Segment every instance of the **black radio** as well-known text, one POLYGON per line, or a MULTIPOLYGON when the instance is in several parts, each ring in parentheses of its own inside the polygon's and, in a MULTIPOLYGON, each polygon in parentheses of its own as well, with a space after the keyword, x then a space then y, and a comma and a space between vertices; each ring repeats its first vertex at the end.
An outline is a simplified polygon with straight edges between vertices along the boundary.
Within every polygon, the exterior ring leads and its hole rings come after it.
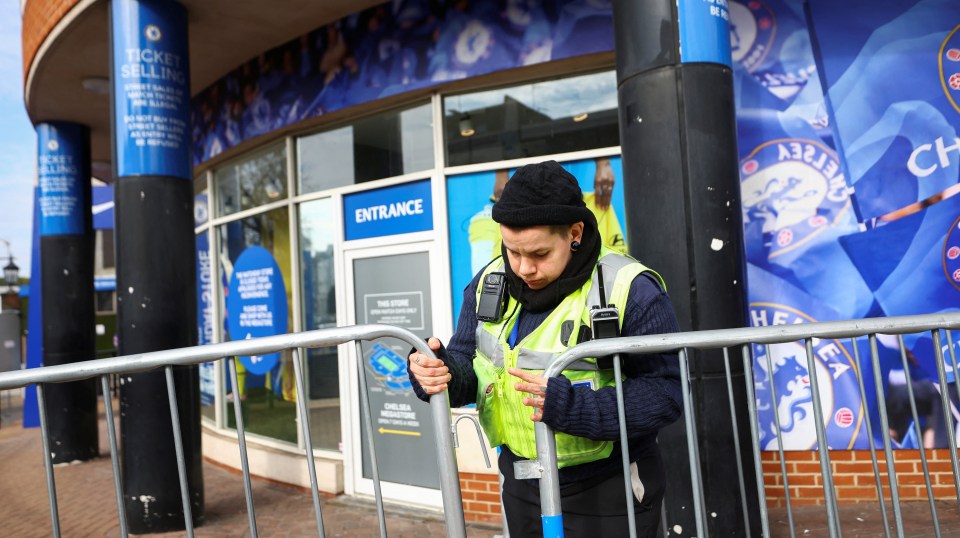
POLYGON ((483 282, 477 308, 477 319, 481 321, 497 323, 502 319, 507 303, 507 291, 506 276, 504 272, 493 272, 486 275, 483 282))

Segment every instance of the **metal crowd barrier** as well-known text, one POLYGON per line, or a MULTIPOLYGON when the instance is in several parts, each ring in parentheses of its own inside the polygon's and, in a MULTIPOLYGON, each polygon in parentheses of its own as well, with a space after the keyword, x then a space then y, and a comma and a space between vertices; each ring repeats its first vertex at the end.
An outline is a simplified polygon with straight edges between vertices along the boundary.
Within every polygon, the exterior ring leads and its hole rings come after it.
MULTIPOLYGON (((187 537, 194 534, 172 366, 192 365, 222 359, 227 360, 233 386, 238 386, 234 357, 265 354, 292 350, 297 395, 307 395, 298 348, 327 347, 355 341, 358 354, 362 358, 361 341, 388 337, 402 340, 428 356, 435 357, 424 341, 406 329, 383 325, 358 325, 186 348, 168 350, 4 373, 0 373, 0 390, 16 388, 36 383, 53 535, 60 536, 56 489, 47 429, 44 399, 44 384, 74 381, 99 377, 105 402, 106 418, 121 532, 126 538, 127 529, 112 407, 110 403, 109 375, 114 374, 129 374, 164 368, 165 372, 187 537)), ((466 534, 458 472, 454 451, 450 410, 446 392, 430 398, 432 419, 435 430, 443 508, 448 536, 465 538, 466 534)), ((235 397, 233 401, 251 536, 258 536, 252 493, 240 399, 235 397)), ((310 431, 310 420, 299 420, 306 446, 305 453, 309 471, 318 535, 323 538, 324 531, 310 431)), ((368 442, 381 535, 386 537, 386 526, 374 444, 368 442)), ((362 412, 368 437, 373 440, 371 411, 367 392, 362 389, 362 412)), ((297 401, 301 417, 307 417, 306 400, 298 396, 297 401)), ((363 361, 359 361, 360 387, 365 387, 363 361)))
MULTIPOLYGON (((919 418, 910 382, 907 358, 901 335, 930 332, 936 354, 938 380, 942 389, 940 398, 947 427, 956 498, 960 504, 960 467, 947 387, 941 330, 945 330, 952 370, 959 374, 951 330, 960 329, 960 313, 937 314, 706 331, 588 341, 569 349, 547 368, 544 377, 556 377, 569 365, 580 359, 613 356, 616 380, 620 380, 620 354, 641 354, 679 351, 684 411, 697 538, 708 537, 707 509, 705 502, 689 369, 689 350, 722 349, 727 381, 742 508, 746 524, 745 535, 750 536, 745 473, 742 463, 737 419, 733 406, 734 396, 730 366, 731 350, 740 347, 746 379, 746 387, 759 513, 763 536, 771 537, 763 474, 760 457, 759 430, 751 351, 751 345, 765 345, 767 366, 772 383, 773 368, 769 345, 802 341, 805 345, 808 372, 816 372, 813 339, 851 339, 858 371, 861 363, 855 338, 868 336, 880 416, 890 495, 897 536, 904 537, 904 529, 878 353, 877 335, 897 335, 900 345, 900 355, 906 375, 914 427, 919 438, 919 418)), ((563 537, 563 528, 554 430, 539 421, 535 426, 537 460, 517 463, 518 476, 540 479, 541 506, 544 538, 563 537)), ((841 529, 823 418, 822 404, 816 375, 809 375, 829 536, 841 536, 841 529)), ((891 536, 871 423, 867 418, 866 423, 878 500, 886 536, 891 536)), ((796 533, 784 458, 781 426, 776 418, 777 438, 791 537, 796 533)), ((921 447, 920 454, 928 499, 936 536, 941 534, 925 451, 921 447)), ((628 455, 623 451, 624 476, 631 537, 636 535, 628 455)), ((621 388, 618 383, 617 394, 622 446, 626 446, 626 429, 621 388)), ((861 395, 865 395, 863 377, 859 377, 861 395)), ((960 399, 960 381, 958 377, 956 394, 960 399)))

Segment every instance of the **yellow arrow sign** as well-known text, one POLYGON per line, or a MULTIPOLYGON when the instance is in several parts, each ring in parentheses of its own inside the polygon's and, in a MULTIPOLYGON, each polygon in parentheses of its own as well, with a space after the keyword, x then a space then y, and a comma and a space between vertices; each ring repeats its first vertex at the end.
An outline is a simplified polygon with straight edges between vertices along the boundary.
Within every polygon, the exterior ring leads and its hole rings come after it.
POLYGON ((411 436, 421 436, 421 433, 416 431, 397 430, 391 429, 387 429, 382 427, 378 429, 381 435, 386 434, 402 435, 411 436))

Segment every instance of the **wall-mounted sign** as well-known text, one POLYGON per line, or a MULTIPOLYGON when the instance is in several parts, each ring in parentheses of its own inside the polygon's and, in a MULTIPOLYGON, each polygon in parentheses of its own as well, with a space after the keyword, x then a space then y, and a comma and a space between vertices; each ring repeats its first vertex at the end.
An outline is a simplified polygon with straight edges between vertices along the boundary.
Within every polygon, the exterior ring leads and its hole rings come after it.
POLYGON ((85 228, 85 213, 88 202, 85 195, 89 179, 86 175, 89 152, 85 127, 76 124, 57 122, 37 124, 40 233, 43 236, 84 234, 85 228))
POLYGON ((429 179, 416 182, 347 195, 343 200, 345 235, 346 240, 352 240, 424 231, 433 230, 431 189, 429 179))
MULTIPOLYGON (((226 302, 228 327, 231 340, 241 340, 269 336, 286 333, 288 325, 287 300, 285 288, 280 269, 270 252, 259 246, 252 246, 243 251, 236 262, 229 284, 226 302)), ((279 352, 267 355, 241 356, 240 361, 249 372, 261 375, 271 370, 279 360, 279 352)))
POLYGON ((114 0, 112 4, 112 34, 115 140, 118 177, 145 175, 170 176, 192 180, 190 153, 190 103, 186 11, 179 2, 148 0, 114 0))

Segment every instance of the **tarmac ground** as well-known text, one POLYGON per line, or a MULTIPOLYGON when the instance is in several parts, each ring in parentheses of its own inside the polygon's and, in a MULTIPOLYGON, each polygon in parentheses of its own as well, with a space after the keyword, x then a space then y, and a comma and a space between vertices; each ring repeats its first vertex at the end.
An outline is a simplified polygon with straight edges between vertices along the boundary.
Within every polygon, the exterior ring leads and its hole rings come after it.
MULTIPOLYGON (((0 392, 0 536, 32 537, 53 535, 39 429, 21 427, 22 406, 18 391, 0 392)), ((55 471, 59 517, 62 535, 66 537, 121 537, 114 495, 112 471, 104 419, 101 411, 100 457, 84 463, 57 465, 55 471)), ((311 495, 303 489, 255 478, 252 482, 258 534, 265 537, 318 536, 311 495)), ((251 535, 241 474, 204 460, 205 520, 195 531, 197 537, 242 537, 251 535)), ((342 495, 320 499, 325 536, 338 537, 380 536, 377 512, 372 500, 342 495)), ((447 536, 442 513, 412 506, 389 504, 385 509, 388 536, 418 538, 447 536)), ((879 504, 841 504, 839 510, 842 533, 846 537, 870 537, 897 536, 893 512, 888 500, 886 507, 890 535, 884 533, 879 504)), ((913 538, 936 536, 929 502, 910 502, 901 505, 904 536, 913 538)), ((824 506, 793 506, 793 527, 795 536, 830 536, 824 506)), ((940 536, 960 538, 960 511, 957 500, 951 498, 935 502, 940 536)), ((771 537, 791 537, 789 517, 785 509, 771 508, 769 514, 771 537)), ((466 526, 468 537, 493 537, 503 533, 498 525, 471 523, 466 526)), ((184 536, 184 531, 150 535, 163 537, 184 536)))

